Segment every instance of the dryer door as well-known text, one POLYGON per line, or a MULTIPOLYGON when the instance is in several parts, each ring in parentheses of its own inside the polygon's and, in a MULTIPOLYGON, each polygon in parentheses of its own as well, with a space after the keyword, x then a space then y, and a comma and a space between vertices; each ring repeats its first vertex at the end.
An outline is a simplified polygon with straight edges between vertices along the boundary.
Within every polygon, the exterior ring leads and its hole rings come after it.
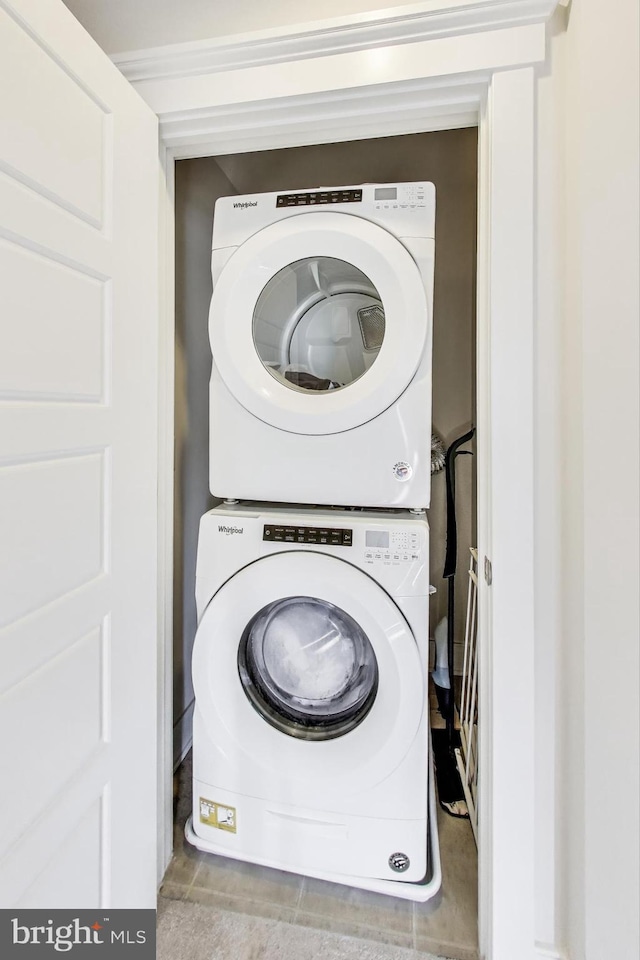
POLYGON ((221 587, 206 609, 197 633, 193 658, 193 679, 198 708, 214 742, 248 756, 253 764, 269 766, 275 756, 288 777, 298 779, 328 777, 361 789, 367 783, 373 785, 391 774, 404 757, 416 735, 425 706, 426 695, 421 660, 411 629, 396 604, 374 580, 344 560, 312 552, 290 551, 260 559, 244 568, 221 587))
POLYGON ((301 434, 328 434, 349 430, 378 416, 400 396, 412 379, 422 355, 431 320, 423 280, 414 260, 400 241, 378 225, 346 213, 313 212, 290 217, 258 232, 234 252, 221 272, 212 297, 209 328, 214 363, 230 392, 250 413, 277 428, 301 434))

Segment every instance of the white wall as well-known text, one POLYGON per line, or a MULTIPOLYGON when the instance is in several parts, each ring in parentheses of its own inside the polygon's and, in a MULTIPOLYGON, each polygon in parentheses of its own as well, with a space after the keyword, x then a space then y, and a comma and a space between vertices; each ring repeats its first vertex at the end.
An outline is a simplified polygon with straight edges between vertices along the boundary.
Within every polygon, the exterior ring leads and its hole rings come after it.
POLYGON ((349 17, 366 11, 383 10, 396 7, 404 12, 413 5, 413 0, 324 0, 320 3, 304 2, 297 0, 213 0, 64 0, 65 4, 106 52, 110 54, 164 45, 262 30, 292 24, 305 24, 335 17, 349 17))
POLYGON ((563 550, 566 655, 563 667, 563 723, 566 776, 561 779, 559 800, 567 842, 564 859, 568 923, 566 933, 573 960, 637 960, 640 950, 638 923, 639 883, 638 783, 640 674, 638 601, 639 463, 639 259, 638 40, 640 32, 637 0, 621 0, 610 6, 595 0, 580 0, 571 6, 565 44, 565 243, 565 392, 563 416, 565 434, 564 497, 566 516, 563 550))
POLYGON ((561 49, 566 17, 561 7, 548 31, 546 64, 537 73, 537 226, 535 255, 537 260, 537 306, 534 338, 535 428, 535 641, 536 787, 535 800, 536 822, 535 934, 538 942, 552 949, 561 937, 560 920, 562 905, 558 902, 556 879, 561 829, 556 792, 557 777, 560 771, 560 740, 557 736, 560 656, 563 644, 562 541, 562 469, 564 441, 560 416, 565 376, 562 366, 563 324, 563 162, 556 146, 563 136, 563 98, 561 49))
POLYGON ((638 925, 639 882, 638 789, 639 674, 638 571, 639 352, 638 251, 638 5, 636 0, 620 0, 613 9, 593 0, 575 0, 569 10, 560 9, 549 28, 548 61, 538 81, 538 269, 536 351, 536 608, 537 818, 536 935, 544 945, 561 944, 570 960, 636 960, 640 953, 638 925))

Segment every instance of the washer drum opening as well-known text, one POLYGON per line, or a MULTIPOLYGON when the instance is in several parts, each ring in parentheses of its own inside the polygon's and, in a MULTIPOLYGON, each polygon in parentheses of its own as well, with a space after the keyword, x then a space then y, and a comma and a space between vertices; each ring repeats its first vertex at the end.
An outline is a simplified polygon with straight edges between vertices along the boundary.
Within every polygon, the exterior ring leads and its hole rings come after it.
POLYGON ((378 665, 372 645, 363 630, 348 613, 327 601, 308 596, 296 596, 274 601, 259 610, 244 630, 238 649, 238 671, 243 688, 252 705, 269 724, 289 736, 307 740, 328 740, 342 736, 354 729, 365 719, 374 702, 378 686, 378 665))

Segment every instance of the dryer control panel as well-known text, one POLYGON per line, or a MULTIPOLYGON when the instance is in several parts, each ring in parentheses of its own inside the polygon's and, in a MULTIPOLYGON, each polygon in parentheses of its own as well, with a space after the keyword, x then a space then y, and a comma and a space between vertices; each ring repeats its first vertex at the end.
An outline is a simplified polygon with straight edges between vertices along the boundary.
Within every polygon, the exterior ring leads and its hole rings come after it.
POLYGON ((221 197, 216 201, 213 227, 212 248, 216 252, 239 246, 259 232, 275 223, 290 217, 303 215, 316 216, 323 212, 333 211, 363 218, 379 225, 396 237, 428 240, 432 242, 435 235, 435 186, 429 181, 380 183, 302 189, 287 191, 221 197))
POLYGON ((363 196, 363 189, 349 189, 326 190, 285 194, 279 194, 276 198, 276 207, 310 206, 339 203, 345 203, 362 202, 363 196))

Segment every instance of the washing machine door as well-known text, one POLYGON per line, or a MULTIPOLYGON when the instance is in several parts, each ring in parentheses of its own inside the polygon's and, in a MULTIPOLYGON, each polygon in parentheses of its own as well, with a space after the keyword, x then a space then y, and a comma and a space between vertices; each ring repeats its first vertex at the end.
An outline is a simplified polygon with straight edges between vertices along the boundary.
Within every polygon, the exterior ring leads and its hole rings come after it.
POLYGON ((277 428, 301 434, 330 434, 354 428, 378 416, 400 396, 413 378, 422 355, 431 322, 424 283, 415 261, 400 241, 378 225, 347 213, 314 212, 293 216, 264 228, 241 245, 228 260, 215 286, 211 304, 209 330, 214 363, 231 394, 252 414, 277 428))
POLYGON ((381 586, 357 568, 338 558, 310 552, 292 551, 265 557, 245 567, 223 585, 206 609, 197 632, 193 657, 193 681, 198 708, 214 741, 260 765, 270 764, 275 756, 290 778, 339 778, 344 788, 375 784, 391 774, 413 743, 425 708, 426 696, 421 660, 414 636, 401 611, 381 586))

